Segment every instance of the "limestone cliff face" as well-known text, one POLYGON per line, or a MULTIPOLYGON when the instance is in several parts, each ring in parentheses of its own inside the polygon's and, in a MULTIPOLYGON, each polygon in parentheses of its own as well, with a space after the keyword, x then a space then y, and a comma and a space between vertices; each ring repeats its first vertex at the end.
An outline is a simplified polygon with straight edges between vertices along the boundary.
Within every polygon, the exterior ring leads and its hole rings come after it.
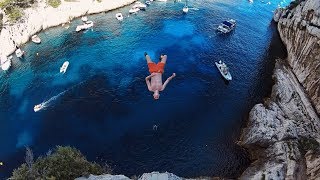
POLYGON ((288 8, 284 10, 277 11, 274 19, 279 21, 278 25, 278 29, 282 40, 287 47, 288 55, 288 61, 299 81, 302 84, 313 103, 318 113, 320 113, 320 43, 320 0, 307 0, 302 2, 295 7, 292 5, 288 8))
POLYGON ((274 78, 276 82, 273 88, 271 96, 264 104, 258 104, 250 111, 248 126, 243 131, 241 139, 241 144, 248 149, 252 154, 254 162, 242 175, 240 179, 307 179, 305 178, 314 179, 320 178, 320 153, 318 153, 318 142, 320 139, 320 122, 318 117, 303 89, 300 85, 291 68, 277 61, 275 69, 274 78))
POLYGON ((90 14, 102 12, 107 11, 121 7, 132 3, 137 0, 120 0, 114 1, 102 0, 101 2, 85 0, 80 0, 69 2, 62 1, 62 4, 58 8, 54 8, 46 5, 46 0, 40 0, 31 8, 25 9, 23 18, 21 19, 19 23, 11 24, 8 23, 6 16, 3 19, 4 24, 0 32, 0 54, 8 55, 14 52, 16 45, 19 46, 29 41, 30 37, 36 33, 42 30, 68 22, 76 17, 79 17, 86 14, 90 14))
POLYGON ((285 60, 278 60, 275 67, 274 74, 275 85, 273 87, 271 97, 262 104, 258 104, 252 109, 250 113, 247 127, 243 129, 242 136, 239 142, 251 152, 253 163, 245 171, 239 179, 320 179, 320 151, 319 147, 320 137, 320 123, 318 115, 320 111, 320 0, 297 0, 285 9, 279 9, 275 11, 274 19, 278 24, 278 30, 282 40, 286 46, 288 53, 288 58, 285 60))

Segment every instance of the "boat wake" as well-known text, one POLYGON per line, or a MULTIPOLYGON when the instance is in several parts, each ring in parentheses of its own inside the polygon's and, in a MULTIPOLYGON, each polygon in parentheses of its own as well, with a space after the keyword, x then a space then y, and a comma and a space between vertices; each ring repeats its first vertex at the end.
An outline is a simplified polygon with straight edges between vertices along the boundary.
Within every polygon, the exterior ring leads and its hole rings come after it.
POLYGON ((41 104, 35 105, 34 110, 36 112, 43 110, 44 110, 50 106, 51 106, 53 102, 54 102, 61 96, 68 91, 66 90, 62 92, 57 95, 56 95, 52 97, 46 101, 42 102, 41 104))
POLYGON ((63 95, 67 92, 77 87, 78 87, 84 83, 86 81, 83 81, 78 84, 77 84, 66 90, 65 90, 62 92, 58 94, 43 102, 39 104, 34 106, 34 112, 38 112, 39 111, 44 110, 53 105, 53 103, 57 101, 59 97, 63 95))

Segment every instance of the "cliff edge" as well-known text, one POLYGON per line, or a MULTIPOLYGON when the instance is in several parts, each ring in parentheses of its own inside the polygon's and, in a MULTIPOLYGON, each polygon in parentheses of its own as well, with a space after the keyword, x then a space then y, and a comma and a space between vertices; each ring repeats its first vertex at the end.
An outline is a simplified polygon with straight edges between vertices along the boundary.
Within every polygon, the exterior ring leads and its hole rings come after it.
POLYGON ((278 24, 278 30, 281 38, 287 49, 288 54, 288 58, 284 60, 277 60, 274 71, 274 76, 275 84, 272 89, 271 97, 262 104, 256 104, 250 113, 247 127, 243 129, 242 135, 240 139, 240 144, 245 147, 251 152, 253 163, 245 171, 239 179, 320 179, 320 153, 319 149, 320 135, 320 123, 318 115, 320 111, 320 13, 320 0, 296 0, 284 9, 279 9, 275 11, 274 19, 278 24))

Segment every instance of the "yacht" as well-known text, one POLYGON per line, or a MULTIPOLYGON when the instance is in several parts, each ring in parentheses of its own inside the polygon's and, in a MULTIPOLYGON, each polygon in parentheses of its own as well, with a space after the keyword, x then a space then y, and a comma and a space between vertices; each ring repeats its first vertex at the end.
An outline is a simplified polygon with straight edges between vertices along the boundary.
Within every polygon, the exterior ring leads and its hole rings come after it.
POLYGON ((40 103, 42 104, 35 105, 34 108, 34 112, 37 112, 44 108, 44 103, 40 103))
POLYGON ((122 13, 117 13, 116 16, 117 20, 122 21, 123 20, 123 16, 122 13))
POLYGON ((84 16, 80 19, 84 22, 87 22, 88 20, 87 16, 84 16))
POLYGON ((7 70, 10 68, 11 64, 11 58, 8 59, 7 56, 3 55, 1 57, 1 66, 2 70, 6 71, 7 70))
POLYGON ((24 51, 23 51, 19 48, 17 48, 15 52, 16 56, 19 58, 20 58, 24 55, 24 51))
POLYGON ((229 71, 229 69, 225 63, 220 60, 219 62, 215 62, 216 67, 217 67, 221 74, 226 80, 231 81, 232 79, 232 77, 229 71))
POLYGON ((61 67, 60 69, 60 73, 64 74, 66 71, 68 67, 69 63, 68 61, 65 61, 61 67))
POLYGON ((135 4, 135 6, 136 6, 141 10, 146 10, 144 9, 148 6, 147 5, 139 1, 138 0, 135 4))
POLYGON ((225 34, 230 32, 234 29, 236 25, 236 21, 234 19, 231 19, 224 21, 218 26, 217 30, 220 32, 225 33, 225 34))
POLYGON ((140 8, 136 6, 133 6, 129 11, 130 14, 136 13, 141 10, 140 9, 140 8))
POLYGON ((183 10, 184 13, 187 13, 189 9, 187 5, 185 5, 182 10, 183 10))
POLYGON ((36 43, 37 44, 41 43, 41 39, 36 35, 33 35, 31 38, 32 42, 36 43))
POLYGON ((91 27, 93 27, 93 21, 86 21, 84 24, 80 25, 79 24, 76 28, 76 32, 78 32, 82 30, 85 30, 91 27))

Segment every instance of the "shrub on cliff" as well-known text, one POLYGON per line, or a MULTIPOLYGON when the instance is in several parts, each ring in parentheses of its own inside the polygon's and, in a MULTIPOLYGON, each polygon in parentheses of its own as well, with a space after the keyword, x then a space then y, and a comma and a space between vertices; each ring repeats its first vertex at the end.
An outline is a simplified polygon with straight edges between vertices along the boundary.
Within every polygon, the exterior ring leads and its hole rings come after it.
POLYGON ((81 176, 86 176, 90 174, 96 174, 98 175, 112 172, 108 172, 98 164, 87 161, 80 151, 76 149, 71 147, 66 147, 58 146, 54 151, 49 153, 44 157, 39 157, 33 164, 33 155, 27 148, 26 159, 26 163, 23 164, 18 168, 14 170, 11 179, 19 180, 28 179, 64 179, 62 180, 74 179, 81 176))
POLYGON ((61 4, 61 0, 47 0, 47 4, 48 4, 53 7, 56 8, 61 4))
POLYGON ((22 17, 22 9, 25 8, 30 7, 34 2, 34 0, 0 0, 0 8, 4 10, 8 17, 11 22, 17 21, 18 19, 22 17))

